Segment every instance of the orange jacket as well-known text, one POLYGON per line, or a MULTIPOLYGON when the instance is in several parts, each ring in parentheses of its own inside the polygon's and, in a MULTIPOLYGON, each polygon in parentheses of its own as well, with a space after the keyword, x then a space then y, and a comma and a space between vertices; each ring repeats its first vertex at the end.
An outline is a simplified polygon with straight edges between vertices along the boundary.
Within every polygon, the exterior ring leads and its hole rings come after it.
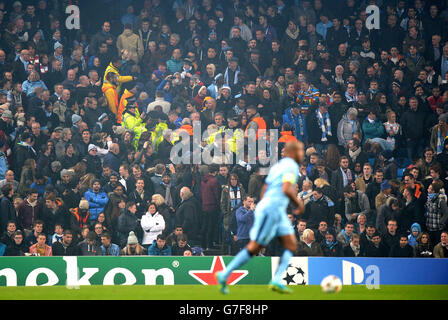
POLYGON ((286 143, 292 141, 298 142, 296 141, 298 141, 296 137, 292 135, 292 131, 283 131, 279 133, 281 134, 281 136, 278 141, 280 143, 286 143))
POLYGON ((117 115, 118 101, 118 94, 115 86, 109 83, 104 83, 102 89, 103 94, 105 95, 108 102, 109 107, 110 111, 117 115))
POLYGON ((121 124, 122 122, 122 115, 127 105, 127 99, 133 96, 134 94, 129 91, 126 88, 122 96, 121 97, 117 112, 117 122, 121 124))
POLYGON ((248 138, 248 130, 250 126, 251 123, 254 122, 257 124, 257 128, 256 139, 257 140, 261 137, 265 136, 266 134, 266 130, 267 128, 265 120, 261 117, 256 117, 252 119, 248 124, 245 131, 245 138, 248 138))
POLYGON ((183 130, 187 132, 190 136, 193 136, 193 127, 190 125, 189 125, 185 124, 187 125, 183 125, 177 130, 183 130))

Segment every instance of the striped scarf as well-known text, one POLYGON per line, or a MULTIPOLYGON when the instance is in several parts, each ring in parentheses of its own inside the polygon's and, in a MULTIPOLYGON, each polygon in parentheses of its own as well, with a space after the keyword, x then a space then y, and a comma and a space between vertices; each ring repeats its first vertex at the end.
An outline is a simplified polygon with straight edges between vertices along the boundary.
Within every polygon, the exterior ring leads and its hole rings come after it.
POLYGON ((239 186, 235 187, 232 187, 232 185, 229 189, 229 195, 231 204, 231 208, 233 209, 241 203, 241 195, 239 186))
POLYGON ((331 136, 332 135, 331 130, 331 123, 330 118, 328 114, 328 112, 323 115, 321 113, 318 108, 316 111, 316 112, 320 127, 322 132, 322 136, 321 140, 322 142, 326 142, 328 141, 327 136, 331 136))

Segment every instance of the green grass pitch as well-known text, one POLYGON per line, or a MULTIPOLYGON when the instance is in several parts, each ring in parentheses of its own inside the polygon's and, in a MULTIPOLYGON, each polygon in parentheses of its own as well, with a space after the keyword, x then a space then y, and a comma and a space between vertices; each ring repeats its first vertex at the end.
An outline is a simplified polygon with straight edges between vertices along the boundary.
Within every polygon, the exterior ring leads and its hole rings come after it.
POLYGON ((64 286, 41 287, 0 287, 0 300, 88 300, 92 299, 99 300, 209 300, 448 300, 448 285, 383 285, 378 289, 369 289, 365 286, 346 286, 338 293, 322 293, 320 286, 290 286, 293 290, 293 294, 280 294, 269 290, 267 286, 261 285, 241 285, 229 286, 230 295, 222 295, 218 290, 217 286, 185 285, 177 285, 167 286, 157 285, 151 286, 136 285, 132 286, 82 286, 78 289, 70 289, 64 286))

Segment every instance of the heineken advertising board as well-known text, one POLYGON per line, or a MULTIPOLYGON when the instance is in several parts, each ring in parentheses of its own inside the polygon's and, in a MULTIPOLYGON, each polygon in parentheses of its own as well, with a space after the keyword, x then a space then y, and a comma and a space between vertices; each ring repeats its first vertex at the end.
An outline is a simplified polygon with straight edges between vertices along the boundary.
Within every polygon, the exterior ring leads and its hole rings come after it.
MULTIPOLYGON (((0 286, 44 286, 65 285, 70 286, 93 285, 166 285, 188 284, 209 285, 217 284, 214 273, 223 270, 233 257, 212 256, 198 257, 151 257, 147 256, 121 257, 102 256, 98 257, 74 256, 76 257, 0 257, 0 286)), ((318 285, 325 276, 333 274, 341 278, 344 285, 364 285, 374 287, 387 284, 432 285, 448 285, 448 259, 398 258, 345 258, 315 257, 293 257, 283 277, 283 283, 290 285, 318 285)), ((245 265, 233 271, 229 278, 229 284, 268 284, 279 263, 279 257, 255 257, 245 265)))
MULTIPOLYGON (((88 285, 149 285, 162 284, 166 285, 183 284, 202 284, 207 285, 216 284, 214 273, 223 269, 233 257, 150 257, 146 256, 124 257, 114 257, 110 256, 96 257, 77 256, 72 257, 0 257, 0 286, 6 286, 67 285, 71 286, 88 285)), ((255 257, 241 270, 235 270, 230 277, 231 284, 267 284, 271 277, 271 258, 255 257)))

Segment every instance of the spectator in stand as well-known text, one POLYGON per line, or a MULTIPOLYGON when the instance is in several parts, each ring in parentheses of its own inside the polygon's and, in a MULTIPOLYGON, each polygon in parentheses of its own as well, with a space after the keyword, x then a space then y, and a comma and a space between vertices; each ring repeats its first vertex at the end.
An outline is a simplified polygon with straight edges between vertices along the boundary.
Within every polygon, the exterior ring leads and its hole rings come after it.
POLYGON ((128 236, 126 246, 120 251, 120 255, 125 256, 132 256, 147 255, 147 251, 144 247, 140 245, 138 240, 134 232, 130 231, 128 236))
POLYGON ((53 243, 52 248, 53 256, 78 256, 79 254, 79 250, 78 246, 76 246, 72 231, 67 229, 68 230, 64 230, 63 235, 62 241, 53 243))
POLYGON ((172 252, 172 247, 166 245, 166 238, 164 235, 160 234, 158 236, 157 234, 157 239, 153 240, 152 244, 151 245, 148 249, 148 255, 151 256, 171 256, 172 252))
POLYGON ((10 244, 6 249, 5 256, 24 256, 29 253, 29 246, 26 245, 24 240, 24 236, 22 232, 23 231, 18 230, 14 232, 13 237, 13 243, 10 244))
POLYGON ((104 256, 119 256, 120 254, 120 249, 118 245, 113 243, 112 244, 112 239, 110 234, 108 232, 104 232, 101 236, 101 244, 102 242, 101 249, 101 254, 104 256))
POLYGON ((41 233, 37 236, 37 242, 34 244, 30 246, 29 253, 33 255, 40 256, 52 256, 52 247, 46 244, 47 237, 45 234, 41 233))

